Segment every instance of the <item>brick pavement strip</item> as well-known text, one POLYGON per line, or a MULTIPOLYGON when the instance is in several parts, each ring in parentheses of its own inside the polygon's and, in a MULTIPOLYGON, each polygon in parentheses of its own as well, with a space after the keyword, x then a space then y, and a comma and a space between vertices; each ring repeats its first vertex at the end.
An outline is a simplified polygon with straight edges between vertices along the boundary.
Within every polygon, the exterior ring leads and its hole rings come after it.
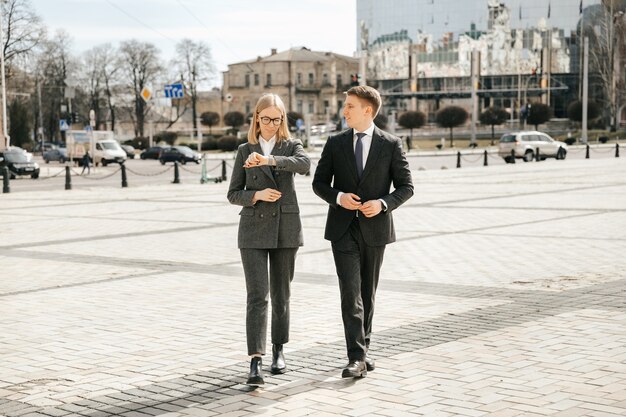
POLYGON ((626 263, 624 256, 626 217, 626 164, 618 158, 593 161, 560 161, 459 170, 414 172, 417 195, 395 215, 399 242, 389 246, 382 273, 372 349, 378 368, 361 381, 338 378, 345 359, 336 282, 328 243, 321 238, 326 209, 310 191, 310 178, 297 178, 306 244, 299 252, 292 304, 292 336, 286 351, 290 372, 280 376, 267 375, 265 388, 254 390, 242 384, 247 370, 243 324, 245 291, 235 243, 238 210, 225 202, 226 184, 165 186, 9 194, 0 196, 0 258, 4 267, 0 283, 0 416, 124 415, 128 416, 297 415, 417 415, 436 416, 625 415, 626 411, 626 263))

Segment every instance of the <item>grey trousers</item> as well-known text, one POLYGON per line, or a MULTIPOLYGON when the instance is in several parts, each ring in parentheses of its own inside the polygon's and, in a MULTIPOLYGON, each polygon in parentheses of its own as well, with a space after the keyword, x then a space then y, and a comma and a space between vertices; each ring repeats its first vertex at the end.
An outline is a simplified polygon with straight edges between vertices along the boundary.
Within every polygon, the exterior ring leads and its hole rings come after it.
POLYGON ((266 354, 266 344, 268 305, 268 297, 271 298, 272 307, 271 338, 273 344, 286 344, 289 339, 289 316, 290 284, 294 276, 296 255, 298 248, 280 248, 276 249, 240 249, 246 282, 247 296, 246 327, 248 355, 252 355, 257 353, 266 354), (268 258, 269 260, 269 281, 268 278, 268 258))
POLYGON ((372 330, 376 290, 378 285, 380 270, 383 261, 385 246, 369 246, 364 242, 359 225, 355 218, 346 232, 340 239, 332 243, 332 247, 340 288, 342 316, 348 356, 349 360, 363 360, 369 347, 372 330))

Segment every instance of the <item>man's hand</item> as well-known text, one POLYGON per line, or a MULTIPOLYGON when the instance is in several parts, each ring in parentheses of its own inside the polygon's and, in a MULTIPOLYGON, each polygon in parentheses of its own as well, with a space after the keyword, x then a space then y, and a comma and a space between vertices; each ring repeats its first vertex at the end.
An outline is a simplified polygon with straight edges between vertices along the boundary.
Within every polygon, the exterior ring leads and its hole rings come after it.
POLYGON ((358 209, 367 217, 372 217, 378 215, 382 210, 382 202, 379 200, 370 200, 361 205, 362 206, 358 209))
POLYGON ((256 191, 253 198, 253 203, 256 203, 258 201, 274 202, 278 200, 282 195, 282 193, 275 189, 267 188, 260 191, 256 191))
POLYGON ((360 198, 358 195, 350 193, 345 193, 341 195, 340 199, 340 203, 341 207, 342 207, 349 210, 356 210, 360 208, 361 206, 360 198))

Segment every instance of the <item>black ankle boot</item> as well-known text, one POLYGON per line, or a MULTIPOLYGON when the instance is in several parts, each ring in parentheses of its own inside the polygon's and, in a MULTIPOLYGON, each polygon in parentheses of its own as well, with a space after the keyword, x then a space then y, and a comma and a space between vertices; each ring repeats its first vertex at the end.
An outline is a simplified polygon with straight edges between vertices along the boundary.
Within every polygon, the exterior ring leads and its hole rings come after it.
POLYGON ((251 385, 262 385, 264 384, 262 368, 262 357, 254 357, 251 359, 249 376, 246 384, 251 385))
POLYGON ((283 344, 273 344, 272 351, 272 357, 271 372, 274 374, 282 374, 286 372, 286 365, 284 356, 283 351, 283 344))

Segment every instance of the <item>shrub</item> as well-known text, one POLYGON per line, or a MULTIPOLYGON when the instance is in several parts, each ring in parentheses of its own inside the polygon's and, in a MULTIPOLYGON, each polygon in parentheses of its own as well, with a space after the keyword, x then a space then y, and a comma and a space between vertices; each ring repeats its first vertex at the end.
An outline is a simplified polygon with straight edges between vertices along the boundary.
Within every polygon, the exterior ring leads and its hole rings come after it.
POLYGON ((202 150, 217 150, 218 148, 218 139, 214 137, 210 137, 203 141, 202 146, 202 150))
POLYGON ((162 132, 157 133, 154 137, 154 143, 164 142, 171 146, 174 145, 175 142, 178 136, 175 132, 162 131, 162 132))
POLYGON ((217 147, 219 150, 226 151, 233 151, 237 149, 239 142, 239 141, 236 136, 228 135, 222 137, 217 140, 217 147))

